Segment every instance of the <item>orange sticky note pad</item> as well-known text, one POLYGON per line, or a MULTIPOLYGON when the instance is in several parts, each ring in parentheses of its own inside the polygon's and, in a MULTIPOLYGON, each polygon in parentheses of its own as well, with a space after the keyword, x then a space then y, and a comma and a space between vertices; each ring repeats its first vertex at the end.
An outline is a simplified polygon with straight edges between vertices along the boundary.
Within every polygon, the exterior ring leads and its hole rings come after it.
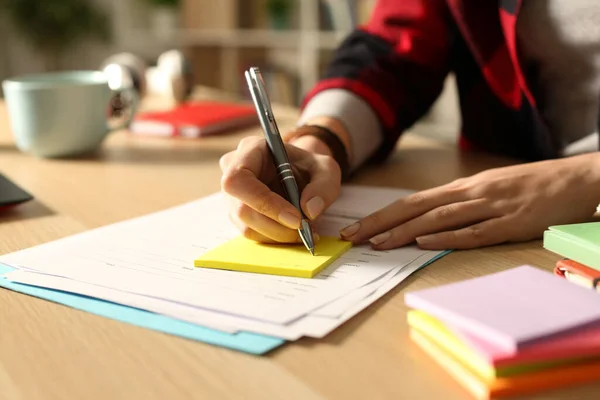
POLYGON ((288 276, 297 277, 312 278, 338 258, 351 247, 351 243, 334 237, 322 237, 315 245, 315 256, 311 255, 303 244, 263 244, 239 236, 205 253, 194 261, 194 266, 199 267, 288 276))

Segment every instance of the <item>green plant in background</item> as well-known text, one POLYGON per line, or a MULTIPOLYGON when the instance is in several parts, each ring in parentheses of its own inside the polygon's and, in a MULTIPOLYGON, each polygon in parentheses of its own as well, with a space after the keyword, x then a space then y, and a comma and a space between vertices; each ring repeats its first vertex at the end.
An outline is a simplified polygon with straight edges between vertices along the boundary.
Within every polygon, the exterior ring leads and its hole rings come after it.
POLYGON ((60 66, 60 61, 65 52, 79 41, 85 38, 93 38, 105 41, 110 40, 110 30, 108 18, 104 13, 93 5, 90 0, 0 0, 0 8, 10 19, 14 26, 25 39, 30 42, 41 56, 46 70, 57 70, 60 66))
POLYGON ((275 29, 285 29, 289 27, 289 22, 291 14, 293 7, 293 0, 267 0, 266 4, 267 10, 269 16, 271 27, 275 29))

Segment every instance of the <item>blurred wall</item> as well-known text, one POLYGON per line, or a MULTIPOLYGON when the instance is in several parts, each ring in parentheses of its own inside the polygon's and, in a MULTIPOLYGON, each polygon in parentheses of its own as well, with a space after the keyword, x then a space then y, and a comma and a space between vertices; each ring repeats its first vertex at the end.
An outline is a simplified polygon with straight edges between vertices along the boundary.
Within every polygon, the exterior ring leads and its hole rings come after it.
MULTIPOLYGON (((113 31, 113 41, 109 44, 99 44, 95 42, 87 41, 80 43, 71 49, 63 60, 62 67, 66 69, 96 69, 106 57, 117 52, 131 51, 151 62, 162 52, 170 48, 169 41, 154 40, 146 34, 149 22, 149 8, 144 0, 87 0, 95 3, 111 16, 113 31)), ((0 80, 19 74, 41 72, 43 67, 35 51, 31 47, 12 26, 5 15, 0 15, 0 80)), ((420 121, 413 129, 420 134, 448 141, 454 141, 460 124, 455 84, 453 78, 449 77, 444 91, 426 118, 420 121)), ((219 72, 218 61, 220 56, 218 50, 207 47, 192 59, 196 72, 208 80, 213 75, 219 72)), ((283 52, 289 63, 297 60, 283 52)), ((184 15, 181 22, 185 26, 186 17, 184 15)), ((214 77, 213 81, 220 80, 214 77)))
MULTIPOLYGON (((140 0, 88 0, 109 14, 114 28, 114 35, 112 43, 102 44, 88 40, 83 41, 74 46, 63 59, 61 65, 62 69, 84 69, 97 68, 107 56, 123 49, 121 32, 123 32, 123 18, 119 17, 130 4, 142 4, 140 0)), ((35 51, 12 24, 7 15, 0 15, 0 80, 14 75, 39 72, 43 70, 43 65, 35 51)))

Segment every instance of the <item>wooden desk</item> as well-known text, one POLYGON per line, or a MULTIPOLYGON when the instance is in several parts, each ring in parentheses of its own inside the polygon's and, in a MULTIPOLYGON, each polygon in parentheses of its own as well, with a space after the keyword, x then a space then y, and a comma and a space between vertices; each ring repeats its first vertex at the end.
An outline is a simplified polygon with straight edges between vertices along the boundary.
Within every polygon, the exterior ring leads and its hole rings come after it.
MULTIPOLYGON (((323 340, 304 339, 284 346, 265 357, 256 357, 143 329, 5 290, 0 289, 0 399, 229 399, 469 399, 465 392, 441 369, 408 340, 403 292, 473 277, 528 263, 551 269, 558 257, 544 250, 539 242, 452 253, 416 274, 323 340)), ((220 182, 219 157, 235 147, 241 136, 260 133, 255 128, 230 136, 191 140, 173 140, 137 138, 118 133, 111 136, 96 155, 74 160, 42 160, 20 153, 13 145, 4 108, 0 106, 0 171, 33 194, 36 200, 0 217, 0 253, 7 253, 89 229, 162 209, 218 191, 220 182)), ((386 165, 366 170, 356 178, 356 183, 423 189, 490 167, 509 164, 503 160, 474 155, 467 157, 439 144, 408 135, 402 140, 401 149, 386 165)), ((540 395, 534 398, 596 398, 600 385, 589 385, 540 395)), ((294 124, 297 113, 289 110, 278 110, 282 130, 294 124)))

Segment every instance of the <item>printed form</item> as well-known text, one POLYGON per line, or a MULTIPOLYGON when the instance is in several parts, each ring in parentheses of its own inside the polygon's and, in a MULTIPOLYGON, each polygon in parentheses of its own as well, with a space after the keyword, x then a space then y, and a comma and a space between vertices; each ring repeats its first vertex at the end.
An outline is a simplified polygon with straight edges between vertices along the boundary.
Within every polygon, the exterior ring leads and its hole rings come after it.
MULTIPOLYGON (((11 281, 77 293, 143 309, 227 332, 248 331, 294 340, 302 336, 322 337, 384 294, 421 266, 442 253, 421 250, 414 246, 388 251, 374 251, 368 246, 355 246, 315 277, 310 279, 197 268, 193 266, 193 260, 206 251, 240 234, 229 220, 225 203, 219 193, 208 197, 160 212, 103 227, 0 257, 0 262, 18 269, 5 277, 11 281)), ((357 219, 410 193, 402 190, 350 186, 343 188, 340 198, 316 225, 320 235, 339 235, 339 230, 357 219)))

